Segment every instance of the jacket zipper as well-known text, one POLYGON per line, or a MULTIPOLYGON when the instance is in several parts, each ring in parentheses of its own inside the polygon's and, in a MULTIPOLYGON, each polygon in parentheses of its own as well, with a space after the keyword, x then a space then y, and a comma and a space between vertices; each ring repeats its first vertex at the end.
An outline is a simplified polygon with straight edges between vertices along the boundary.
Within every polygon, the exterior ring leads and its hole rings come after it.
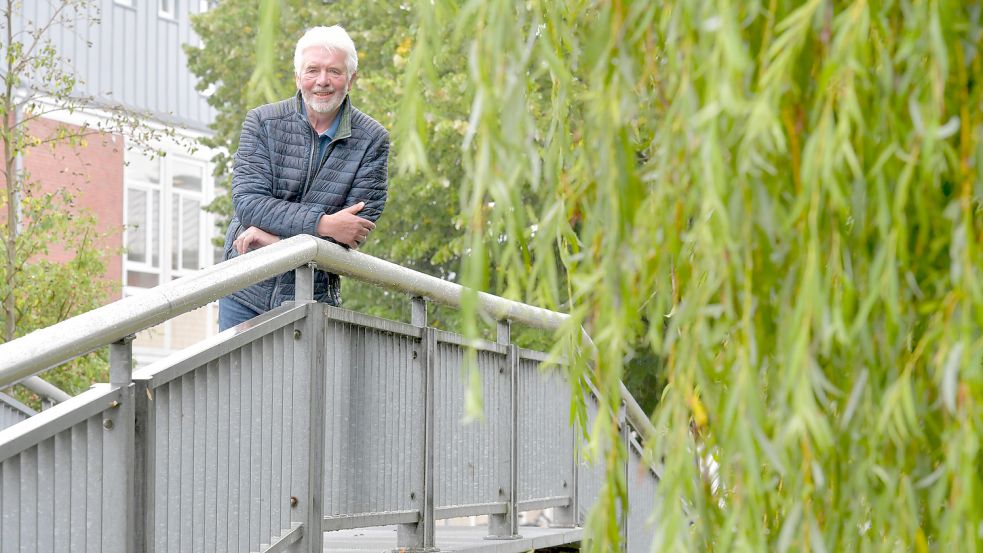
MULTIPOLYGON (((327 146, 324 154, 321 159, 316 171, 310 172, 308 180, 305 184, 305 188, 300 201, 303 202, 306 198, 307 193, 308 193, 313 182, 313 180, 323 167, 333 151, 336 143, 336 139, 332 139, 327 146)), ((313 149, 312 151, 311 162, 313 162, 313 149)), ((311 163, 309 167, 313 167, 313 163, 311 163)))
POLYGON ((314 160, 315 151, 317 150, 317 144, 318 138, 313 128, 312 129, 308 123, 311 139, 311 146, 307 170, 305 177, 304 188, 303 188, 300 201, 302 202, 306 196, 312 182, 314 173, 312 171, 314 160))
MULTIPOLYGON (((317 148, 317 137, 313 128, 308 125, 311 138, 311 146, 305 179, 300 201, 302 202, 306 196, 313 178, 312 173, 315 151, 317 148)), ((277 275, 273 291, 269 299, 269 309, 272 309, 275 299, 278 295, 283 275, 277 275)))
MULTIPOLYGON (((317 149, 317 144, 318 138, 314 129, 309 127, 312 140, 305 182, 300 201, 303 202, 311 186, 313 179, 323 166, 333 150, 335 143, 334 139, 329 143, 327 149, 318 166, 316 172, 312 171, 314 163, 314 156, 317 149)), ((276 279, 274 289, 269 301, 269 309, 273 309, 273 303, 279 292, 281 281, 283 275, 279 275, 276 279)))

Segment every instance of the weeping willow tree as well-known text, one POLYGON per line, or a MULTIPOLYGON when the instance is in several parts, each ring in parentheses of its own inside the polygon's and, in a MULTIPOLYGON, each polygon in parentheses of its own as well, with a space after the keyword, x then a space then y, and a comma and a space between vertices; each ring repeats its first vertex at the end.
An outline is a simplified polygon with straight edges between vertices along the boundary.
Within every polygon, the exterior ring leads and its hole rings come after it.
MULTIPOLYGON (((603 409, 589 432, 598 462, 624 458, 616 431, 617 387, 627 361, 644 352, 659 360, 667 385, 651 417, 659 433, 644 445, 662 473, 657 511, 655 551, 983 551, 983 253, 983 138, 982 4, 966 0, 831 0, 601 1, 571 0, 477 1, 424 0, 416 3, 419 30, 406 68, 403 103, 395 138, 402 169, 427 171, 428 145, 423 123, 441 115, 420 99, 441 89, 440 61, 466 55, 469 65, 470 122, 459 151, 467 176, 460 191, 469 234, 464 283, 482 289, 493 279, 512 297, 571 313, 573 322, 560 337, 576 351, 573 377, 588 375, 600 391, 603 409), (578 346, 580 324, 592 335, 597 350, 578 346)), ((617 550, 619 536, 614 508, 625 496, 623 475, 612 469, 588 525, 590 550, 617 550)))

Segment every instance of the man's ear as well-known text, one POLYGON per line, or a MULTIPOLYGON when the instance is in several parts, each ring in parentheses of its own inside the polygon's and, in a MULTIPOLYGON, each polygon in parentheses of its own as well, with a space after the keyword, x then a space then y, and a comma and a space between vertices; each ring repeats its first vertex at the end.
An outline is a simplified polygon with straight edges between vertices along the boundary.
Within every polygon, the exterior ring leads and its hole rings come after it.
POLYGON ((358 72, 354 72, 348 82, 348 91, 351 91, 352 87, 358 76, 358 72))
POLYGON ((297 90, 301 90, 301 79, 299 74, 295 74, 295 83, 297 90))

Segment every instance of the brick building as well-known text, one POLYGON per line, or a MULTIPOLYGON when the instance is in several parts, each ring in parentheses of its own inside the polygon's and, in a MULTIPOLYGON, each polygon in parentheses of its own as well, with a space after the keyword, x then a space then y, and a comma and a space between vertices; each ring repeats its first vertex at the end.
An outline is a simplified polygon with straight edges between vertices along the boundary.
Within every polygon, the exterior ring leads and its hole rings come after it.
MULTIPOLYGON (((23 157, 24 168, 43 189, 69 189, 75 193, 77 208, 87 210, 97 217, 99 231, 110 237, 98 246, 112 253, 104 278, 115 284, 116 296, 131 295, 220 261, 220 253, 209 242, 216 233, 213 217, 201 209, 215 196, 210 159, 216 152, 200 147, 193 151, 186 145, 210 133, 208 126, 215 116, 203 93, 195 90, 196 78, 189 71, 181 45, 199 43, 189 25, 190 15, 210 9, 211 0, 93 0, 92 15, 98 10, 98 24, 52 29, 46 35, 81 81, 75 92, 96 98, 96 103, 121 104, 136 112, 149 114, 149 121, 174 128, 184 140, 155 143, 167 154, 152 160, 126 136, 105 134, 91 137, 83 147, 34 148, 23 157)), ((133 351, 141 365, 215 333, 216 306, 210 305, 140 334, 133 351)), ((45 136, 57 125, 91 125, 101 117, 97 109, 82 113, 59 113, 33 123, 30 129, 35 136, 45 136)), ((59 1, 25 1, 14 30, 27 30, 49 20, 59 1)), ((52 257, 69 257, 55 246, 52 257)))

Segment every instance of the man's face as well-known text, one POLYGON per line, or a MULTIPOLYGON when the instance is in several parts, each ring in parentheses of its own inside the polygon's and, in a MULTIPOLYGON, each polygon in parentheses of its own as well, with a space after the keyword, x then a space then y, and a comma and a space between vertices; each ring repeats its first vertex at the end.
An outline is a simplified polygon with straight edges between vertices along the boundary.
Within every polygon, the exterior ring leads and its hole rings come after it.
POLYGON ((303 52, 303 61, 300 74, 296 76, 296 83, 308 109, 324 114, 336 112, 350 89, 354 80, 355 74, 350 80, 347 76, 347 68, 345 64, 345 55, 340 49, 330 53, 320 45, 307 48, 303 52))

